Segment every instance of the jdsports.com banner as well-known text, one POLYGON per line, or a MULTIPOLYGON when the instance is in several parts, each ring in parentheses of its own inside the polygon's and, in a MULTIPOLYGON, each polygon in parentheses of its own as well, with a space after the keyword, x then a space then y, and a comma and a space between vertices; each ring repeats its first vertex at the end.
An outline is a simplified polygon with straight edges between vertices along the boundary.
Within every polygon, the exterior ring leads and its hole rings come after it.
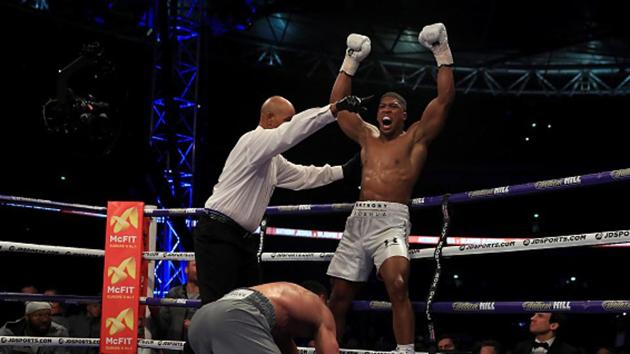
POLYGON ((138 202, 108 202, 107 218, 102 305, 100 339, 101 337, 99 353, 133 354, 137 353, 138 316, 140 295, 140 271, 143 247, 144 203, 138 202))

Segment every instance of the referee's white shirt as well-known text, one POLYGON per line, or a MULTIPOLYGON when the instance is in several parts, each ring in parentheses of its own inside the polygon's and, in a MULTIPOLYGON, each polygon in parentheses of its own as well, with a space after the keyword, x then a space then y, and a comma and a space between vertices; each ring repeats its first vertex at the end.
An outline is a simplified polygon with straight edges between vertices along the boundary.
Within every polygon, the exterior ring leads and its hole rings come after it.
POLYGON ((252 232, 259 226, 275 187, 296 190, 314 188, 344 178, 341 166, 332 167, 328 164, 321 167, 297 165, 290 162, 280 155, 326 125, 336 120, 328 106, 320 108, 312 108, 294 115, 292 119, 273 129, 265 129, 259 126, 255 129, 244 134, 239 140, 228 156, 222 172, 212 194, 205 204, 205 208, 215 210, 230 217, 244 228, 252 232))

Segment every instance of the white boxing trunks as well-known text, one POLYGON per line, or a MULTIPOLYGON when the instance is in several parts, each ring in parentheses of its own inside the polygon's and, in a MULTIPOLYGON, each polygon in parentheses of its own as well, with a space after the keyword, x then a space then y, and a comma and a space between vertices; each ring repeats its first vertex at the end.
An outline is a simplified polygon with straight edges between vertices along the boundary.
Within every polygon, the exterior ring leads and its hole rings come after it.
POLYGON ((384 261, 390 257, 401 256, 409 259, 408 237, 410 230, 409 211, 406 205, 398 203, 374 201, 360 201, 355 203, 352 213, 347 219, 344 233, 326 273, 330 276, 356 282, 364 282, 368 279, 374 263, 378 272, 384 261))

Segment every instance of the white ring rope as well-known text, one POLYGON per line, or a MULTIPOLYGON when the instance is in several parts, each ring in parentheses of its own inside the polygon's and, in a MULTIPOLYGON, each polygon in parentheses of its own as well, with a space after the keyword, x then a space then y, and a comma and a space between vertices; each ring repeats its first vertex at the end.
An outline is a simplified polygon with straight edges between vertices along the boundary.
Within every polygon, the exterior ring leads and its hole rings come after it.
MULTIPOLYGON (((395 353, 392 351, 374 351, 362 349, 341 349, 340 347, 339 352, 341 354, 390 354, 395 353)), ((315 354, 315 348, 307 347, 298 347, 298 354, 315 354)), ((429 354, 426 352, 414 352, 417 354, 429 354)))
POLYGON ((333 258, 334 253, 330 252, 273 252, 269 253, 263 253, 260 261, 267 262, 273 262, 296 261, 324 261, 328 262, 333 258))
POLYGON ((143 252, 143 258, 149 260, 166 260, 187 261, 191 261, 195 260, 195 256, 194 252, 168 252, 152 251, 150 252, 143 252))
POLYGON ((105 253, 105 250, 70 247, 47 245, 42 245, 27 243, 0 241, 0 252, 12 252, 29 253, 44 254, 57 255, 76 256, 80 256, 103 257, 105 253))
MULTIPOLYGON (((500 242, 480 244, 472 244, 457 246, 451 246, 443 248, 443 257, 498 253, 541 250, 546 249, 555 249, 573 247, 596 246, 624 243, 630 241, 630 230, 618 230, 616 231, 608 231, 593 233, 589 233, 524 239, 520 241, 513 240, 506 242, 500 242)), ((267 262, 290 261, 329 261, 332 257, 334 253, 316 252, 300 252, 296 253, 284 252, 263 254, 262 260, 267 262)), ((434 248, 418 249, 410 250, 410 259, 426 259, 433 258, 434 248)))
POLYGON ((52 210, 59 211, 63 208, 73 210, 81 210, 96 213, 101 213, 106 214, 107 210, 107 207, 73 203, 61 202, 43 199, 39 199, 17 196, 8 196, 2 195, 0 199, 3 202, 11 206, 38 206, 51 209, 52 210))
MULTIPOLYGON (((63 337, 30 337, 8 336, 0 336, 0 347, 23 346, 58 347, 98 347, 100 344, 100 338, 85 338, 63 337)), ((183 351, 185 341, 138 339, 138 346, 141 347, 155 349, 165 349, 170 350, 183 351)), ((391 351, 374 351, 359 349, 340 349, 339 354, 391 354, 391 351)), ((298 353, 303 354, 311 354, 315 353, 315 349, 310 347, 298 347, 298 353)), ((425 352, 415 352, 418 354, 428 354, 425 352)))
MULTIPOLYGON (((105 253, 105 250, 70 247, 66 247, 50 245, 44 245, 25 243, 2 241, 0 241, 0 252, 9 252, 30 253, 51 255, 80 256, 103 257, 105 253)), ((144 258, 150 260, 162 260, 166 259, 171 260, 194 260, 194 252, 143 252, 144 258)))
MULTIPOLYGON (((25 346, 58 347, 62 346, 75 347, 98 347, 100 343, 100 338, 85 338, 63 337, 30 337, 8 336, 0 336, 0 347, 15 346, 25 346)), ((138 346, 146 348, 176 350, 183 351, 185 341, 138 339, 138 346)))
MULTIPOLYGON (((556 236, 551 236, 482 244, 470 244, 458 246, 451 246, 443 248, 443 256, 462 256, 466 255, 500 253, 541 250, 590 246, 599 246, 630 242, 630 230, 617 230, 613 231, 556 236)), ((60 255, 85 256, 96 256, 101 257, 105 254, 103 250, 45 245, 0 241, 0 252, 15 252, 60 255)), ((261 261, 266 262, 297 261, 330 261, 334 253, 330 252, 269 252, 262 254, 261 261)), ((144 259, 151 260, 183 260, 187 261, 194 260, 194 252, 143 252, 144 259)), ((415 259, 433 258, 434 247, 410 250, 410 258, 415 259)))
MULTIPOLYGON (((536 238, 526 239, 519 241, 499 242, 476 245, 466 245, 445 247, 443 250, 443 256, 461 256, 479 254, 502 253, 539 250, 589 246, 595 246, 613 244, 628 242, 630 239, 630 230, 617 230, 615 231, 609 231, 557 236, 551 236, 536 238)), ((410 251, 410 257, 414 259, 429 258, 433 256, 433 249, 419 249, 410 251)))

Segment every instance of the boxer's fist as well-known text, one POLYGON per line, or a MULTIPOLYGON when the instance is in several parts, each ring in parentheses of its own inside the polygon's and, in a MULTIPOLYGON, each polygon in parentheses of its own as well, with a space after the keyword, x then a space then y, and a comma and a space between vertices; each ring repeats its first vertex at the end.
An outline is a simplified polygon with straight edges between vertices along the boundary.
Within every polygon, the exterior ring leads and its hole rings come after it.
POLYGON ((363 105, 364 100, 356 96, 346 96, 339 100, 334 103, 336 108, 337 112, 343 111, 347 111, 355 113, 363 113, 367 110, 363 105))
POLYGON ((360 62, 368 56, 371 50, 371 40, 366 36, 352 33, 347 38, 347 45, 346 54, 340 70, 351 76, 355 74, 358 69, 360 62))
POLYGON ((452 54, 448 42, 447 32, 445 26, 441 23, 437 23, 431 25, 425 26, 420 33, 418 39, 421 44, 432 51, 437 62, 438 66, 447 65, 452 65, 453 61, 452 54))

